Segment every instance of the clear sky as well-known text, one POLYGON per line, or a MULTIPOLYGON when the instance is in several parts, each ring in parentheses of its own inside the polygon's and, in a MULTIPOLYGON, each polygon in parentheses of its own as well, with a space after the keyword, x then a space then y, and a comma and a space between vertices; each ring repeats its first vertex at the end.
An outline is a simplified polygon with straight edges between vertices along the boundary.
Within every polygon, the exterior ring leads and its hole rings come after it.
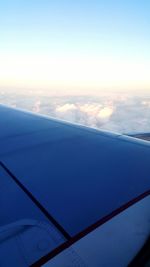
POLYGON ((144 0, 75 0, 6 0, 0 2, 0 87, 17 88, 49 89, 56 88, 60 90, 67 88, 70 90, 77 88, 81 90, 92 90, 96 88, 99 90, 108 88, 112 90, 118 89, 121 90, 141 89, 150 91, 150 0, 144 0))

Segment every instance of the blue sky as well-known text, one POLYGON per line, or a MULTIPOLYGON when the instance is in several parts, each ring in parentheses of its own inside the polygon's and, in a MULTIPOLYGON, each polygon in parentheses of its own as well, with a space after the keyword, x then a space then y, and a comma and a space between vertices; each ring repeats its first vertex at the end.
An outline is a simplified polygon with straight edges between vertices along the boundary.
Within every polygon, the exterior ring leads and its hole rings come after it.
POLYGON ((0 75, 0 86, 22 88, 51 88, 80 88, 83 90, 97 88, 100 90, 104 88, 109 89, 119 88, 129 90, 133 88, 136 89, 150 90, 150 80, 149 76, 150 62, 150 1, 142 0, 111 0, 87 1, 81 0, 71 1, 57 0, 53 1, 47 0, 6 0, 0 2, 0 75))

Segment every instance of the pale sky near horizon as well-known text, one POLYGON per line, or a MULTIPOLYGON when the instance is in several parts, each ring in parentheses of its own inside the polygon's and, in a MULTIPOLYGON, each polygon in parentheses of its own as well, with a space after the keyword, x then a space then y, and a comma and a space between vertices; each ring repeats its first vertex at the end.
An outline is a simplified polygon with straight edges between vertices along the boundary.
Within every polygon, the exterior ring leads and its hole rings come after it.
POLYGON ((86 90, 99 90, 106 89, 115 90, 115 89, 128 91, 133 89, 136 90, 150 91, 150 18, 150 1, 142 0, 105 0, 93 1, 78 0, 74 1, 64 0, 57 0, 53 1, 47 0, 6 0, 0 2, 0 88, 24 88, 49 90, 53 89, 62 90, 67 89, 72 90, 77 88, 81 93, 86 90))

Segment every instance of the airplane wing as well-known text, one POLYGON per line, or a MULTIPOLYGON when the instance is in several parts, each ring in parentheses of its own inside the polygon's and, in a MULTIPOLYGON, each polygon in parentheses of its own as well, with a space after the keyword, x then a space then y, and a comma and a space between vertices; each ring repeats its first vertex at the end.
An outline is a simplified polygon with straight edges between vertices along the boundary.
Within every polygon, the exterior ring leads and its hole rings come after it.
POLYGON ((1 206, 0 227, 0 266, 30 266, 71 267, 79 266, 83 267, 114 266, 127 266, 144 244, 150 234, 150 196, 150 143, 131 137, 102 131, 53 119, 14 109, 4 106, 0 106, 0 202, 1 206))
POLYGON ((129 136, 136 138, 142 139, 145 140, 150 141, 150 133, 138 133, 134 134, 130 134, 129 136))

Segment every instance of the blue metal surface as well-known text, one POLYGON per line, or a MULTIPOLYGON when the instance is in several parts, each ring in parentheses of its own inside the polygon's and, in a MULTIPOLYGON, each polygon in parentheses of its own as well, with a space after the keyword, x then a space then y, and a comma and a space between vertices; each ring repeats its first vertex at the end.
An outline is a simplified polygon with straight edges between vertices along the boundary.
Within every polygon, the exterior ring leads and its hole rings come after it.
POLYGON ((25 266, 29 266, 39 259, 43 256, 50 251, 54 249, 65 241, 65 240, 61 234, 58 230, 45 216, 40 210, 32 201, 13 180, 4 169, 0 165, 0 207, 1 205, 0 214, 0 266, 16 266, 16 264, 23 267, 25 266), (41 250, 42 243, 44 245, 41 250))
POLYGON ((24 219, 31 219, 48 222, 44 215, 28 197, 11 178, 3 169, 0 165, 0 203, 1 207, 0 222, 0 227, 11 223, 15 221, 21 220, 24 219))
POLYGON ((13 137, 17 137, 22 135, 26 135, 30 133, 35 132, 41 131, 47 129, 54 128, 58 126, 58 123, 53 121, 51 124, 47 123, 47 120, 39 116, 34 116, 32 115, 28 112, 22 112, 15 109, 12 109, 1 105, 0 108, 0 141, 2 144, 2 140, 5 140, 13 137))
MULTIPOLYGON (((62 251, 55 257, 50 257, 45 260, 46 264, 39 262, 39 266, 48 267, 73 267, 77 266, 84 267, 127 267, 133 259, 141 249, 145 243, 150 232, 150 222, 149 224, 150 216, 150 196, 145 198, 116 216, 110 221, 108 221, 84 237, 62 251)), ((134 265, 135 267, 140 266, 138 265, 134 265)), ((145 266, 143 263, 143 267, 145 266)))
POLYGON ((10 135, 9 138, 0 138, 0 144, 1 148, 0 159, 9 169, 38 200, 59 223, 71 236, 75 235, 137 196, 150 189, 150 145, 143 141, 137 141, 129 137, 121 137, 82 127, 58 122, 57 121, 45 119, 28 113, 27 117, 21 112, 14 111, 7 108, 6 117, 9 115, 10 120, 14 121, 8 130, 4 125, 5 118, 0 123, 2 137, 10 135), (24 125, 24 121, 28 129, 27 133, 24 125), (56 123, 57 127, 53 127, 56 123), (13 133, 11 137, 10 132, 13 133))

